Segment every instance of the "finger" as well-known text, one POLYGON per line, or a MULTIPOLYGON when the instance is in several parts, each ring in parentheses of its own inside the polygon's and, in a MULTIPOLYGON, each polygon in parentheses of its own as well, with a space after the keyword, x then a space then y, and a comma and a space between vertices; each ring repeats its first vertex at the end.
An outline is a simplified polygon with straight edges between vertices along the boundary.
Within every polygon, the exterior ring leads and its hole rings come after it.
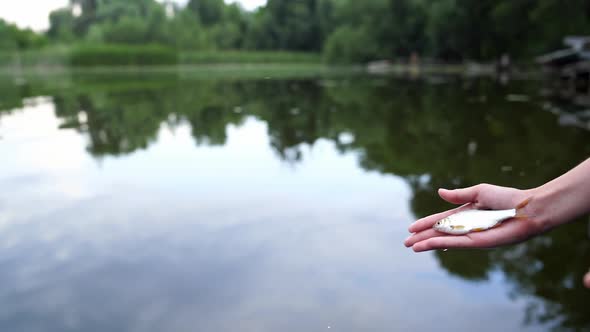
POLYGON ((451 190, 443 189, 442 188, 438 190, 439 196, 445 200, 451 203, 456 204, 462 204, 476 201, 479 191, 480 186, 473 186, 471 187, 451 190))
POLYGON ((410 247, 414 245, 416 243, 433 237, 444 236, 448 236, 448 234, 442 233, 431 228, 425 230, 418 233, 413 234, 407 238, 404 242, 405 247, 410 247))
POLYGON ((584 279, 584 285, 586 288, 590 288, 590 270, 589 272, 585 274, 584 279))
POLYGON ((435 237, 413 244, 412 249, 416 252, 421 252, 436 249, 463 248, 474 247, 474 243, 472 239, 466 236, 443 236, 439 237, 435 237))
POLYGON ((449 216, 460 211, 472 208, 472 204, 469 203, 462 206, 443 212, 428 216, 424 218, 418 220, 409 226, 408 230, 412 233, 416 233, 432 227, 436 222, 449 216))

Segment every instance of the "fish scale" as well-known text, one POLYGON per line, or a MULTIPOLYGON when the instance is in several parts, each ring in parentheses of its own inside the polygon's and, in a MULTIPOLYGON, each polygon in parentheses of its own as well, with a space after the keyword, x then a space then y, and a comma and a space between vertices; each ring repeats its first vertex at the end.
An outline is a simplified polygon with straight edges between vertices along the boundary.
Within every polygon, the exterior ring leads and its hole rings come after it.
POLYGON ((527 217, 520 211, 530 202, 531 198, 528 198, 513 209, 497 210, 466 210, 451 215, 436 222, 433 227, 436 230, 447 234, 458 235, 466 234, 472 232, 484 231, 494 227, 506 220, 513 218, 523 218, 527 217))

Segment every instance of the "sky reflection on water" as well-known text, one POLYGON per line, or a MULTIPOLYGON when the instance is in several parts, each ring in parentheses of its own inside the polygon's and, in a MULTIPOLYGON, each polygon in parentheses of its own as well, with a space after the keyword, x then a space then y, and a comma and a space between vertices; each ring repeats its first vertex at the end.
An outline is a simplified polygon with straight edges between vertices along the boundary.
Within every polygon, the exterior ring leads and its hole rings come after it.
POLYGON ((431 255, 416 255, 401 247, 407 225, 414 218, 408 209, 409 189, 401 178, 362 170, 354 153, 340 154, 329 140, 303 147, 304 162, 292 166, 278 160, 269 147, 266 123, 249 117, 241 126, 228 125, 226 145, 196 147, 186 124, 173 129, 161 128, 156 142, 149 148, 124 157, 93 159, 85 152, 86 138, 71 130, 58 130, 51 100, 41 100, 36 104, 2 118, 0 153, 7 157, 1 167, 0 185, 8 190, 1 191, 0 283, 6 286, 0 293, 0 327, 17 331, 101 331, 288 330, 358 330, 427 329, 443 325, 450 329, 475 328, 479 330, 520 329, 523 317, 521 303, 509 300, 500 276, 485 284, 459 281, 440 270, 431 255), (457 316, 478 318, 465 320, 457 316))

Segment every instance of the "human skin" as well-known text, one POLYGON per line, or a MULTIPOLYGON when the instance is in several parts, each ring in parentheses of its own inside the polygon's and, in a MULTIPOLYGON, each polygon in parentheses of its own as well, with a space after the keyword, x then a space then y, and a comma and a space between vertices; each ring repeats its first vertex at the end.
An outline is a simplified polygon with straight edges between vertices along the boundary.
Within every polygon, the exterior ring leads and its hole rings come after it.
MULTIPOLYGON (((529 238, 571 221, 577 217, 590 212, 590 158, 561 176, 537 188, 523 190, 486 184, 481 184, 467 188, 451 190, 439 189, 439 196, 452 204, 463 204, 462 206, 417 220, 409 228, 411 235, 404 241, 405 247, 410 247, 416 252, 420 252, 437 249, 460 248, 489 248, 521 242, 529 238), (435 231, 432 227, 436 222, 452 214, 465 209, 491 209, 496 210, 513 208, 530 197, 530 203, 521 210, 527 217, 523 219, 506 221, 501 226, 481 232, 470 233, 463 235, 451 235, 435 231)), ((584 277, 584 284, 590 288, 590 272, 584 277)))

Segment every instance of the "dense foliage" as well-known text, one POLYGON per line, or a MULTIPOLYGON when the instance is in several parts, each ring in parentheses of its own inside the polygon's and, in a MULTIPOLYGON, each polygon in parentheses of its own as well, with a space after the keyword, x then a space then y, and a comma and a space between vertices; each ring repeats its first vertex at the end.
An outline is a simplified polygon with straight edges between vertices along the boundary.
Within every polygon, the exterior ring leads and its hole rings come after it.
POLYGON ((38 48, 46 44, 46 38, 42 35, 36 33, 29 29, 20 29, 15 25, 0 19, 0 50, 5 51, 13 51, 21 49, 38 48))
MULTIPOLYGON (((583 0, 560 1, 554 0, 513 0, 509 1, 469 0, 268 0, 266 5, 252 12, 246 11, 236 4, 227 4, 222 0, 191 0, 183 7, 172 1, 140 0, 70 0, 69 6, 50 13, 50 27, 45 35, 55 44, 156 44, 183 51, 242 50, 273 50, 322 53, 330 62, 361 62, 379 59, 406 59, 412 54, 449 61, 458 61, 468 59, 483 61, 492 60, 505 53, 519 59, 530 59, 534 56, 560 46, 563 36, 573 34, 588 34, 590 30, 590 2, 583 0)), ((0 22, 0 49, 33 48, 43 45, 44 36, 0 22)))
POLYGON ((76 66, 125 65, 163 65, 176 64, 178 60, 176 52, 164 47, 156 45, 139 46, 123 45, 100 45, 96 46, 92 46, 76 47, 71 50, 69 60, 70 64, 76 66))

